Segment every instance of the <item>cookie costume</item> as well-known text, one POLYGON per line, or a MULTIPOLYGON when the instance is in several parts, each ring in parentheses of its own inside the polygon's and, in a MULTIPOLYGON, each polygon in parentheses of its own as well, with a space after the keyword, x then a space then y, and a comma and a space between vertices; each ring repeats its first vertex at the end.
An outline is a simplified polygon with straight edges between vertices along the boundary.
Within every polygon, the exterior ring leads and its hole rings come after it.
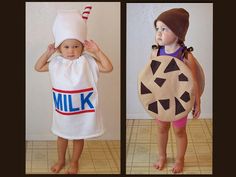
MULTIPOLYGON (((174 53, 169 55, 165 53, 164 47, 160 46, 154 49, 150 58, 145 66, 139 74, 138 79, 138 94, 141 102, 144 108, 147 112, 152 118, 157 119, 168 122, 175 121, 187 116, 193 107, 195 98, 194 87, 193 79, 191 71, 188 67, 183 61, 187 61, 186 54, 188 51, 186 47, 183 45, 174 53)), ((164 23, 178 36, 179 40, 183 42, 185 38, 189 24, 189 16, 188 12, 184 9, 180 8, 175 8, 166 11, 159 15, 154 22, 156 26, 156 22, 160 20, 164 23)), ((203 71, 201 67, 195 58, 193 58, 197 66, 197 82, 200 83, 200 93, 202 94, 205 84, 205 79, 203 71)))
MULTIPOLYGON (((52 132, 56 135, 66 139, 83 139, 90 138, 102 135, 104 133, 102 119, 98 102, 98 98, 97 83, 99 75, 99 70, 95 59, 88 54, 83 53, 79 58, 71 60, 63 58, 62 56, 56 56, 49 62, 49 71, 52 85, 53 113, 52 132)), ((92 6, 86 6, 82 14, 75 10, 60 11, 58 13, 53 26, 53 32, 55 40, 55 47, 58 47, 65 39, 76 39, 82 42, 87 39, 87 28, 86 22, 92 6)))

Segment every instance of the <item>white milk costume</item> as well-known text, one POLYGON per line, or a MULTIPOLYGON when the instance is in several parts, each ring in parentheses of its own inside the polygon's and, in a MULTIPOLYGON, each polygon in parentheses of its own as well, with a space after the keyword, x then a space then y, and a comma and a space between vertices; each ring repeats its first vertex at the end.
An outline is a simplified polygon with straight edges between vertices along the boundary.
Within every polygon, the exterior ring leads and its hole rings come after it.
MULTIPOLYGON (((52 83, 53 99, 53 121, 51 130, 56 135, 66 139, 83 139, 90 138, 102 135, 104 133, 102 120, 98 103, 97 80, 98 82, 99 70, 97 64, 94 58, 87 54, 82 54, 79 58, 72 60, 66 59, 61 56, 57 56, 52 59, 49 64, 49 71, 52 83)), ((53 31, 55 39, 55 47, 59 46, 65 39, 76 39, 82 42, 86 39, 86 24, 87 16, 91 8, 85 7, 83 14, 87 14, 84 16, 79 14, 78 11, 61 11, 57 16, 53 27, 53 31), (88 8, 88 12, 84 13, 88 8)))

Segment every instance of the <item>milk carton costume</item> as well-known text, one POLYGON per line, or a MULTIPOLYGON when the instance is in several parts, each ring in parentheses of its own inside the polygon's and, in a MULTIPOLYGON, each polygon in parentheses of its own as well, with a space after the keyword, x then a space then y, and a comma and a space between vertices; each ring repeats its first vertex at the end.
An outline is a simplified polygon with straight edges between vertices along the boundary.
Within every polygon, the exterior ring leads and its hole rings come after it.
MULTIPOLYGON (((79 58, 72 60, 65 59, 61 56, 57 56, 52 59, 49 64, 49 71, 52 83, 53 113, 52 132, 56 135, 66 139, 84 139, 102 135, 104 131, 98 101, 97 80, 98 82, 99 71, 98 67, 94 59, 89 54, 82 54, 79 58)), ((87 29, 86 22, 92 6, 86 6, 82 14, 75 10, 63 11, 58 12, 53 27, 53 32, 55 39, 55 47, 58 47, 65 39, 77 39, 83 43, 87 35, 87 29)))

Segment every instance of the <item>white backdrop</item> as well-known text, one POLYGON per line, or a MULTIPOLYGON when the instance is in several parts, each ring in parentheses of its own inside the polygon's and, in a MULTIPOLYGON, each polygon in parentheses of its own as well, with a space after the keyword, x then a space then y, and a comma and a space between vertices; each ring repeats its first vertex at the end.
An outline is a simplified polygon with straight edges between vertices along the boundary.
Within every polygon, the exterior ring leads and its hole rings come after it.
POLYGON ((89 18, 87 22, 88 26, 88 38, 95 40, 111 60, 114 68, 112 72, 107 74, 100 73, 99 88, 99 97, 102 109, 104 124, 106 131, 104 135, 97 139, 111 139, 116 140, 120 139, 120 3, 113 2, 109 3, 99 2, 98 3, 92 2, 31 2, 27 2, 26 5, 26 140, 51 140, 56 138, 50 131, 52 119, 52 104, 51 85, 48 73, 40 73, 35 71, 34 68, 35 62, 46 49, 49 43, 53 42, 52 26, 57 12, 57 10, 68 9, 75 9, 82 10, 85 5, 89 4, 93 6, 89 18))
POLYGON ((126 72, 127 78, 126 88, 127 108, 127 119, 141 119, 150 118, 150 117, 143 108, 138 98, 137 81, 138 74, 146 63, 151 52, 151 47, 155 42, 155 32, 153 23, 157 16, 164 11, 173 8, 181 7, 186 9, 190 15, 190 23, 186 38, 185 45, 189 47, 192 46, 194 49, 193 53, 194 55, 202 66, 205 73, 206 84, 204 92, 201 98, 201 110, 202 108, 201 118, 212 118, 212 71, 213 53, 212 55, 213 47, 213 3, 127 3, 127 25, 126 23, 127 30, 127 56, 126 60, 127 64, 126 72))

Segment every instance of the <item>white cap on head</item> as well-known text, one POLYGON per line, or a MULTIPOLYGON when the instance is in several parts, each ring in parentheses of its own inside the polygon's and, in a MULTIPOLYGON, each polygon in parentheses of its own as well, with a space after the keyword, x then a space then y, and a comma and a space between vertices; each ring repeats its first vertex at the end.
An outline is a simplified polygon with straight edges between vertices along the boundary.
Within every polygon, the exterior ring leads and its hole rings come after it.
POLYGON ((64 40, 69 39, 76 39, 83 43, 87 38, 87 26, 86 22, 90 13, 90 11, 92 7, 90 6, 85 6, 85 7, 81 16, 80 12, 77 10, 64 10, 58 11, 56 18, 53 25, 53 32, 55 43, 55 48, 57 48, 64 40))

